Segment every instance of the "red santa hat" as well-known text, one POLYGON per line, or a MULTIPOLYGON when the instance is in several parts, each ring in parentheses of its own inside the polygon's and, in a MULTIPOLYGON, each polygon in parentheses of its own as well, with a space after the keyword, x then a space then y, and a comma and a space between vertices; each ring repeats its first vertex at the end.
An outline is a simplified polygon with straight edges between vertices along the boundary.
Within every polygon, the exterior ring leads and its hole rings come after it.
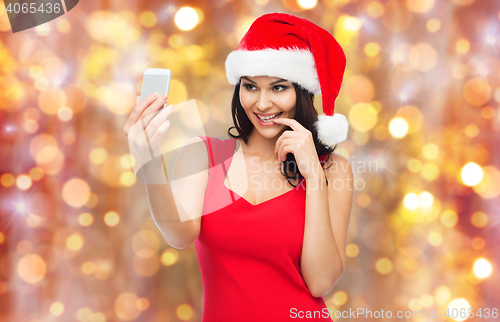
POLYGON ((256 19, 242 39, 236 50, 229 54, 225 64, 227 77, 230 84, 234 85, 238 84, 241 76, 266 76, 283 78, 299 85, 316 95, 322 93, 323 115, 318 115, 318 120, 314 125, 318 133, 318 138, 325 144, 331 146, 346 140, 349 124, 345 116, 334 112, 335 104, 341 85, 346 64, 346 59, 343 49, 330 33, 307 20, 291 15, 283 13, 268 13, 256 19))

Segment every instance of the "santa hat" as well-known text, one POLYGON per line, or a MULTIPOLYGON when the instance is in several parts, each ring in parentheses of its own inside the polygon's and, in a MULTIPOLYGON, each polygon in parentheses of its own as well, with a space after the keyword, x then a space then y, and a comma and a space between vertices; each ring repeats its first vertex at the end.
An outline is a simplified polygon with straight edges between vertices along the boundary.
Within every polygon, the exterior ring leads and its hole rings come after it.
POLYGON ((297 84, 316 95, 322 93, 323 115, 318 115, 318 120, 314 125, 318 133, 318 138, 325 144, 331 146, 346 140, 349 124, 345 116, 334 112, 335 104, 341 85, 346 64, 346 59, 343 49, 330 33, 307 20, 291 15, 283 13, 270 13, 262 16, 254 21, 236 49, 228 55, 225 65, 227 77, 230 84, 234 85, 238 84, 241 76, 261 76, 280 77, 297 84))

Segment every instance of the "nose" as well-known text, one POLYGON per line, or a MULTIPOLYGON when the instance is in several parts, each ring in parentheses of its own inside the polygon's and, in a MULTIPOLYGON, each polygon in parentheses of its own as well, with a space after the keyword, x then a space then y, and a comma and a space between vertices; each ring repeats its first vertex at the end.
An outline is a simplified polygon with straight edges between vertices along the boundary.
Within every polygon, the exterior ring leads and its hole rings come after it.
POLYGON ((257 103, 257 108, 260 110, 264 110, 272 107, 273 104, 272 101, 269 96, 269 92, 268 94, 267 91, 260 91, 260 94, 257 103))

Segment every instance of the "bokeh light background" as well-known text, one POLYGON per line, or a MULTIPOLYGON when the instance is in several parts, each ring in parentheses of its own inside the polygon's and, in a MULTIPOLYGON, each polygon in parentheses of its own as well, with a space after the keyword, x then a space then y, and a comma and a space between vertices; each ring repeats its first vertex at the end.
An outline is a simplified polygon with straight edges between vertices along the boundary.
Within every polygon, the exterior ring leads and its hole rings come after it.
MULTIPOLYGON (((412 0, 402 1, 340 0, 216 1, 82 1, 68 14, 35 28, 12 34, 4 6, 0 6, 0 174, 0 321, 200 321, 202 309, 202 284, 194 245, 179 251, 167 245, 151 217, 143 184, 135 182, 127 142, 121 131, 142 84, 142 73, 146 67, 172 69, 169 103, 175 104, 195 98, 208 136, 224 136, 231 123, 230 104, 233 89, 225 77, 224 61, 254 20, 262 14, 276 11, 292 13, 310 20, 332 33, 344 48, 348 63, 336 111, 347 116, 351 125, 347 141, 340 144, 337 151, 350 159, 357 179, 362 179, 366 186, 355 191, 347 251, 347 271, 325 299, 329 308, 341 311, 359 308, 381 311, 439 310, 441 316, 449 306, 493 309, 500 306, 499 278, 500 142, 500 0, 412 0), (376 167, 362 167, 368 162, 376 167)), ((437 321, 409 318, 405 321, 437 321)), ((498 321, 484 316, 480 321, 498 321)), ((168 131, 177 131, 174 123, 168 131)))

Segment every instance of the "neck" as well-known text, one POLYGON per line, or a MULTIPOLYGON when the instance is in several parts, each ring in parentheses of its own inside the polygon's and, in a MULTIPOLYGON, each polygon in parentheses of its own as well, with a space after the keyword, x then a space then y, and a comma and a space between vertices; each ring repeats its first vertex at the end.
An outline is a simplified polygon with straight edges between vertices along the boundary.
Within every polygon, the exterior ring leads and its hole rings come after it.
POLYGON ((277 141, 283 132, 283 131, 279 133, 276 137, 272 138, 265 138, 254 128, 251 133, 248 137, 247 149, 246 153, 257 157, 265 161, 269 160, 274 161, 278 161, 278 155, 274 151, 277 141))

